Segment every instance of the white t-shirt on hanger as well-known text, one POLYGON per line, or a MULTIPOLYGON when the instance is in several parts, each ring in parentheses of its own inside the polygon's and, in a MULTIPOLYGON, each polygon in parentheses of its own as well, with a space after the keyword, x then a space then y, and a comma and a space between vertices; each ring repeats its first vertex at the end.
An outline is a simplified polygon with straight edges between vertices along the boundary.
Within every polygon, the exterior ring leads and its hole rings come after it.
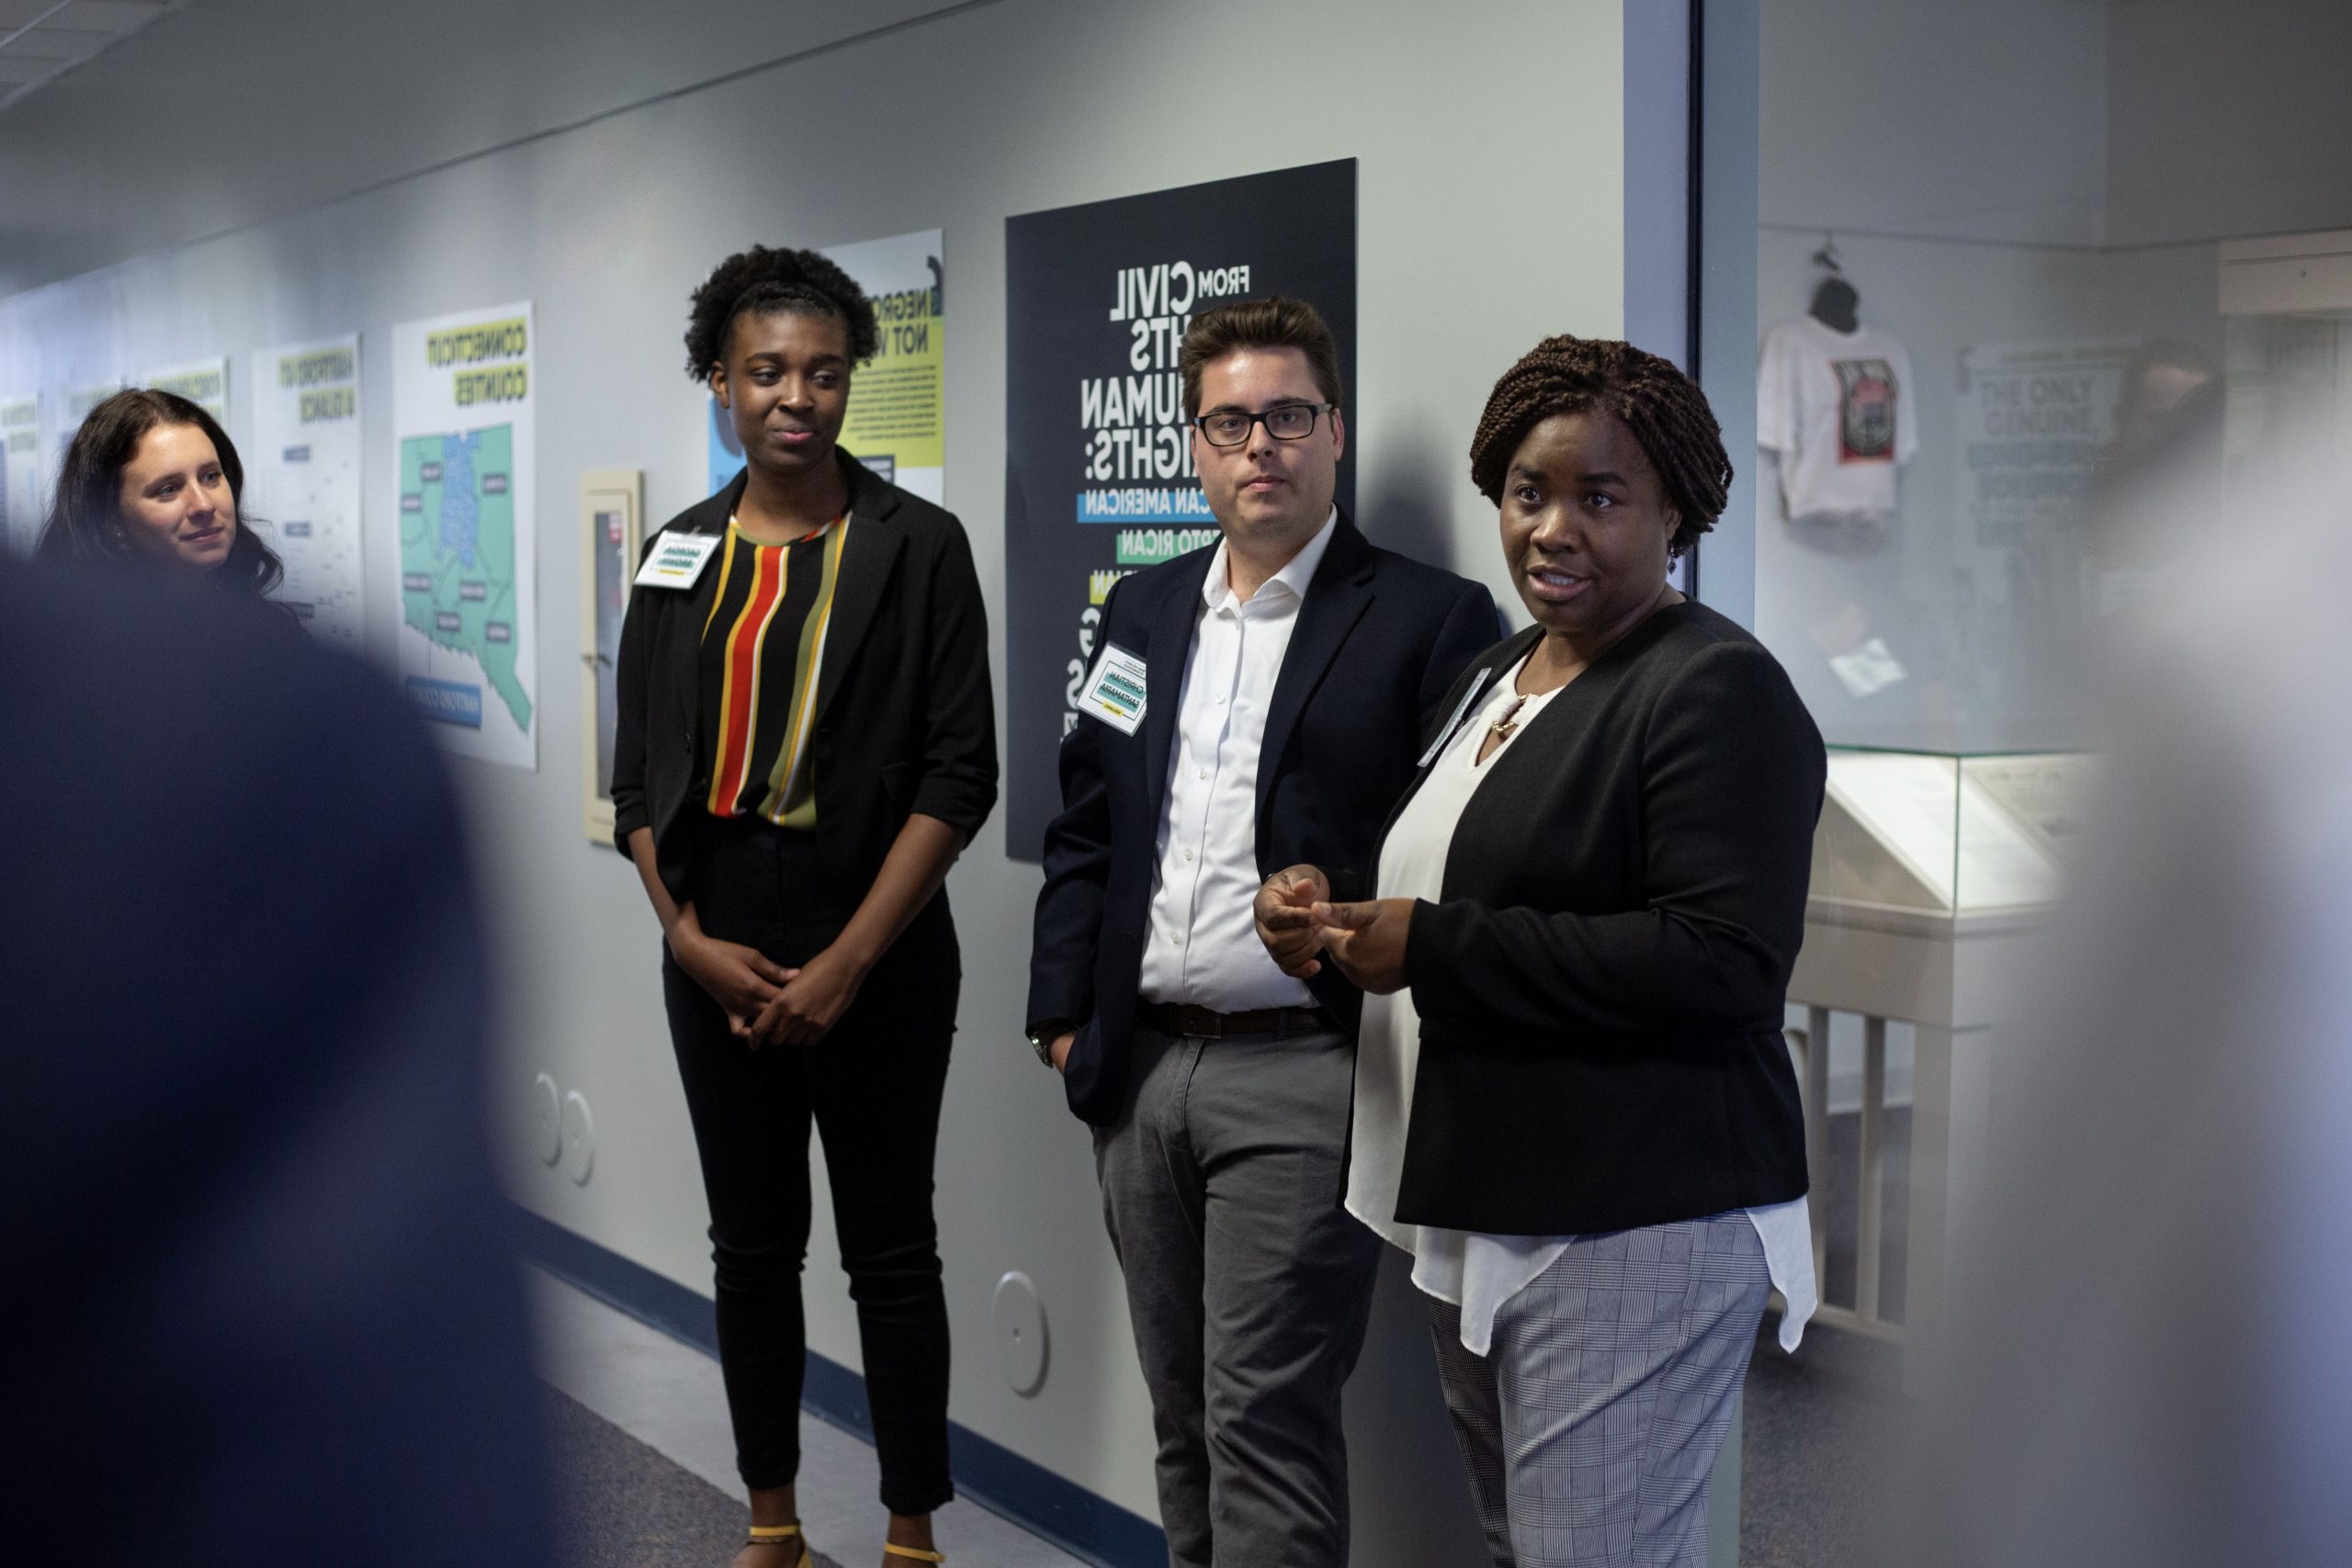
POLYGON ((1907 351, 1893 335, 1865 324, 1843 333, 1809 315, 1779 323, 1766 335, 1761 356, 1757 418, 1758 446, 1777 452, 1787 513, 1792 519, 1818 513, 1858 514, 1883 522, 1896 511, 1896 468, 1911 459, 1917 447, 1917 415, 1907 351))

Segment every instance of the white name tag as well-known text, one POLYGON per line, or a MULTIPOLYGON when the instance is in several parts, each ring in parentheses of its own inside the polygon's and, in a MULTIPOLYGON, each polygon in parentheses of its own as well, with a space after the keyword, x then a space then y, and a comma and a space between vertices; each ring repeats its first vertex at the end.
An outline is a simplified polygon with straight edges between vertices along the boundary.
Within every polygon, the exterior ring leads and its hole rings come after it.
POLYGON ((1482 669, 1474 679, 1432 742, 1416 764, 1417 768, 1427 768, 1440 753, 1461 722, 1464 716, 1485 687, 1489 671, 1482 669))
POLYGON ((637 586, 678 590, 692 589, 725 536, 721 534, 671 532, 662 535, 634 580, 637 586))
POLYGON ((1130 737, 1136 732, 1146 712, 1146 665, 1143 660, 1114 645, 1106 645, 1102 658, 1098 661, 1078 698, 1077 708, 1130 737))

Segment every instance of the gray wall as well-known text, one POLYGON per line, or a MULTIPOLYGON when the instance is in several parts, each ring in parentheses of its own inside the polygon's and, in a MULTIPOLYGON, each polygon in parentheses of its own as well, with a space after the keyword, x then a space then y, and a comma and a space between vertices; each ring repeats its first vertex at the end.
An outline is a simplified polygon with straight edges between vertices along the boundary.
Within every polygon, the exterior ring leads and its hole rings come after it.
POLYGON ((2208 0, 2134 0, 2108 6, 2111 161, 2108 175, 2108 243, 2123 248, 2332 229, 2352 224, 2352 115, 2346 112, 2345 84, 2352 70, 2352 8, 2335 0, 2244 0, 2222 6, 2208 0))
MULTIPOLYGON (((529 297, 538 318, 540 767, 535 774, 458 762, 507 979, 496 1096, 514 1192, 537 1212, 673 1279, 707 1290, 706 1213, 657 995, 657 932, 629 868, 580 829, 576 488, 583 468, 642 467, 656 520, 700 497, 703 396, 678 370, 684 297, 717 257, 752 240, 816 245, 942 227, 955 332, 948 352, 947 500, 970 529, 1001 656, 1002 219, 1009 214, 1325 159, 1361 159, 1360 367, 1351 453, 1370 534, 1487 579, 1507 606, 1488 507, 1467 485, 1464 452, 1491 378, 1544 333, 1616 333, 1621 321, 1623 175, 1620 0, 1495 0, 1442 17, 1405 0, 1300 0, 1274 10, 1228 0, 1147 5, 998 0, 694 93, 673 88, 839 33, 854 6, 712 2, 655 8, 610 0, 477 8, 443 0, 370 9, 219 1, 180 14, 11 113, 0 173, 9 277, 36 279, 135 254, 148 256, 0 301, 0 387, 59 389, 134 367, 362 329, 372 592, 390 590, 390 324, 409 318, 529 297), (600 1140, 593 1181, 578 1189, 526 1153, 526 1089, 543 1069, 592 1103, 600 1140), (301 8, 363 40, 324 73, 301 8), (189 62, 200 86, 126 99, 161 60, 189 62), (516 144, 407 179, 391 176, 516 137, 516 144), (553 134, 541 133, 655 92, 673 95, 553 134), (494 70, 451 54, 487 35, 494 70), (191 150, 141 171, 141 148, 191 150)), ((966 942, 961 1027, 939 1158, 941 1224, 956 1350, 954 1414, 975 1429, 1148 1517, 1151 1436, 1116 1273, 1102 1232, 1087 1138, 1019 1037, 1035 868, 1010 861, 991 824, 950 880, 966 942), (995 1373, 987 1334, 991 1287, 1011 1268, 1036 1280, 1051 1316, 1052 1373, 1035 1398, 1016 1397, 995 1373)), ((1419 1325, 1393 1274, 1350 1404, 1364 1562, 1472 1561, 1475 1549, 1419 1325)), ((854 1367, 858 1345, 821 1201, 807 1289, 814 1348, 854 1367)), ((237 364, 233 432, 250 421, 237 364)))

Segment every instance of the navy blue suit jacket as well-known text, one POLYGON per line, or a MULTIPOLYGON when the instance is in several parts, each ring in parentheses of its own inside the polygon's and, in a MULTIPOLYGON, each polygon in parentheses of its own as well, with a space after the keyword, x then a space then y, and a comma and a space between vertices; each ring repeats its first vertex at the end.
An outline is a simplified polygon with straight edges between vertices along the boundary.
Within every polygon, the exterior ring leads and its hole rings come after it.
POLYGON ((0 947, 0 1553, 23 1563, 232 1565, 338 1562, 533 1568, 556 1562, 539 1412, 508 1207, 497 1193, 484 1108, 490 1015, 481 941, 457 802, 435 751, 387 681, 314 647, 273 606, 176 573, 122 571, 109 578, 24 567, 0 555, 0 818, 10 829, 0 947))
MULTIPOLYGON (((1373 851, 1389 808, 1413 778, 1423 734, 1445 716, 1436 711, 1457 676, 1501 629, 1493 599, 1482 585, 1372 546, 1343 513, 1301 605, 1266 716, 1257 782, 1256 845, 1261 875, 1303 862, 1325 867, 1340 897, 1365 896, 1374 879, 1373 851)), ((1047 827, 1043 857, 1046 882, 1035 914, 1028 1018, 1032 1024, 1058 1018, 1079 1027, 1064 1074, 1071 1111, 1096 1126, 1114 1122, 1123 1104, 1156 860, 1155 840, 1168 785, 1181 691, 1214 546, 1122 579, 1105 603, 1100 637, 1147 662, 1145 718, 1132 738, 1083 715, 1059 751, 1063 809, 1047 827)), ((1354 1029, 1362 996, 1329 966, 1307 983, 1321 1002, 1354 1029)))

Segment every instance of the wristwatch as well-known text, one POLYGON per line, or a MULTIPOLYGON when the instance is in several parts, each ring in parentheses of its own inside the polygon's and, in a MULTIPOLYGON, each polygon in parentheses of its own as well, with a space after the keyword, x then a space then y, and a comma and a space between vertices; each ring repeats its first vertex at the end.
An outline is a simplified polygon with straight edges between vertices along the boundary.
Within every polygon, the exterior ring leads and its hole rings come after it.
POLYGON ((1031 1025, 1027 1032, 1027 1038, 1041 1062, 1050 1068, 1054 1066, 1051 1049, 1053 1043, 1064 1034, 1073 1032, 1076 1027, 1066 1020, 1048 1019, 1031 1025))

